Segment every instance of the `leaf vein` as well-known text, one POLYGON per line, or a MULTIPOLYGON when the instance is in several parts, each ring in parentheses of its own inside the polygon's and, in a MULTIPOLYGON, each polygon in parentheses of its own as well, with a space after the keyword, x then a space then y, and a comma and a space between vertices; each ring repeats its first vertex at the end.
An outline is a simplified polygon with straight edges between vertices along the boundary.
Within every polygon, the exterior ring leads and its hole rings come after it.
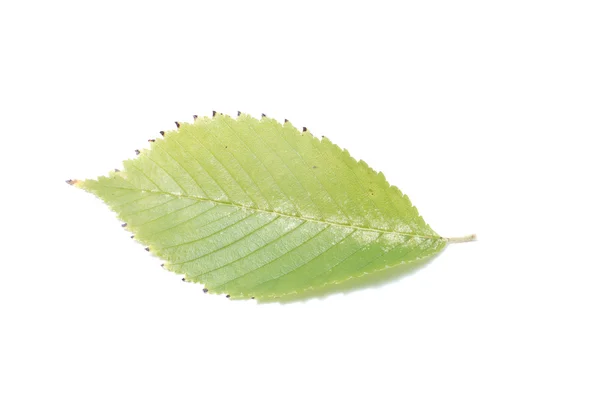
POLYGON ((171 155, 168 151, 163 148, 162 148, 160 144, 155 145, 159 148, 165 153, 176 163, 187 173, 194 182, 201 192, 206 196, 208 196, 204 190, 200 185, 196 179, 194 177, 183 164, 176 160, 174 156, 171 155))
MULTIPOLYGON (((259 137, 266 147, 268 147, 274 155, 278 157, 296 181, 306 193, 306 195, 317 209, 318 209, 321 214, 320 219, 324 219, 325 217, 322 210, 316 203, 312 197, 308 189, 304 185, 294 171, 289 167, 284 159, 277 152, 277 151, 272 148, 264 139, 259 133, 258 134, 252 125, 253 124, 249 124, 249 128, 255 133, 255 135, 259 137)), ((302 214, 297 204, 298 210, 298 214, 302 214)))
MULTIPOLYGON (((253 216, 258 215, 255 213, 245 216, 233 223, 217 230, 214 232, 201 238, 186 242, 162 248, 161 251, 174 248, 183 246, 198 242, 205 239, 210 237, 230 228, 235 226, 239 223, 253 216)), ((204 225, 199 228, 203 228, 208 225, 212 224, 228 216, 224 216, 220 218, 204 225)), ((177 263, 172 264, 183 264, 187 262, 195 260, 196 259, 192 259, 185 262, 177 263)))
POLYGON ((131 212, 121 213, 122 216, 130 216, 145 212, 150 210, 155 209, 166 204, 175 200, 177 198, 172 198, 168 200, 157 205, 153 206, 149 208, 145 208, 141 210, 135 212, 131 212))
MULTIPOLYGON (((287 235, 291 233, 297 229, 306 222, 302 222, 291 229, 282 234, 276 238, 268 242, 256 249, 241 257, 227 263, 221 266, 202 273, 194 276, 197 277, 204 275, 223 268, 235 263, 255 253, 276 242, 280 240, 287 235)), ((273 222, 267 223, 269 224, 273 222)))
MULTIPOLYGON (((314 177, 315 179, 329 196, 334 204, 336 205, 339 210, 346 218, 349 223, 350 221, 350 216, 344 211, 343 206, 339 204, 329 190, 325 186, 316 175, 314 177)), ((296 148, 292 146, 286 138, 284 133, 282 133, 282 140, 286 142, 289 147, 291 148, 307 167, 309 166, 304 157, 300 154, 296 148)))
MULTIPOLYGON (((203 201, 196 201, 191 204, 175 210, 164 214, 154 219, 148 221, 141 224, 137 224, 133 225, 136 227, 140 227, 145 226, 155 221, 156 221, 173 214, 186 209, 190 207, 198 204, 202 202, 203 201)), ((171 201, 166 201, 169 202, 171 201)))
POLYGON ((145 155, 143 156, 152 162, 160 169, 164 171, 174 182, 187 196, 189 193, 168 171, 162 166, 148 155, 144 154, 145 155))
MULTIPOLYGON (((235 129, 230 126, 224 118, 223 120, 224 124, 234 133, 239 140, 245 146, 248 151, 258 162, 262 167, 269 175, 273 181, 278 190, 280 191, 283 196, 288 197, 288 195, 283 190, 272 173, 261 158, 259 158, 256 154, 244 140, 240 136, 235 130, 235 129)), ((290 199, 290 200, 296 208, 297 215, 302 215, 299 207, 295 200, 290 199)))
MULTIPOLYGON (((214 177, 209 171, 207 167, 204 167, 198 159, 182 144, 178 140, 176 135, 171 137, 175 142, 181 146, 183 150, 191 156, 198 164, 214 182, 228 199, 231 199, 223 187, 218 181, 218 178, 214 177)), ((197 142, 208 151, 228 174, 233 178, 233 176, 229 170, 225 168, 221 161, 217 158, 211 150, 207 147, 198 139, 196 137, 194 133, 188 134, 197 142)), ((252 200, 248 193, 242 188, 245 194, 252 200)))
MULTIPOLYGON (((210 152, 223 169, 225 169, 232 179, 245 193, 253 203, 257 206, 259 206, 255 199, 254 200, 247 190, 238 182, 236 177, 233 174, 224 164, 221 160, 219 160, 209 147, 200 142, 201 141, 192 134, 196 141, 197 141, 210 152)), ((235 156, 234 156, 229 152, 227 153, 239 164, 240 168, 248 177, 256 187, 259 193, 263 198, 267 204, 270 209, 273 209, 267 199, 261 191, 257 184, 235 156)))
MULTIPOLYGON (((147 237, 149 238, 153 237, 163 232, 165 232, 171 230, 189 222, 190 222, 212 210, 219 207, 219 206, 215 204, 215 205, 206 210, 205 210, 186 220, 182 222, 167 228, 161 230, 154 233, 147 237)), ((203 227, 210 224, 215 221, 217 221, 226 216, 221 217, 211 222, 202 225, 201 227, 203 227)), ((228 214, 234 213, 236 212, 231 212, 228 214)), ((205 202, 203 201, 197 201, 200 202, 205 202)))
POLYGON ((328 229, 331 226, 326 226, 308 239, 303 242, 299 245, 289 250, 264 264, 252 269, 249 271, 239 276, 220 285, 219 284, 219 288, 234 281, 246 276, 253 272, 254 272, 279 259, 289 254, 295 250, 305 246, 305 244, 312 240, 328 229))
POLYGON ((341 243, 352 235, 358 230, 354 229, 340 240, 322 252, 311 258, 305 262, 298 266, 294 268, 290 271, 275 278, 270 279, 253 286, 253 288, 257 288, 257 287, 273 281, 275 281, 296 271, 300 269, 311 262, 317 259, 330 250, 336 247, 341 243))
MULTIPOLYGON (((326 224, 334 226, 352 228, 354 229, 381 233, 416 237, 421 238, 442 240, 442 237, 435 235, 429 235, 417 234, 399 231, 376 228, 363 227, 350 224, 347 224, 324 220, 320 220, 292 215, 272 210, 268 210, 250 207, 232 202, 221 201, 207 198, 190 195, 183 196, 178 194, 169 193, 164 191, 144 190, 138 190, 147 193, 162 194, 180 198, 195 199, 199 201, 206 201, 218 204, 237 207, 245 210, 277 215, 280 216, 285 217, 318 223, 326 224)), ((124 187, 118 187, 125 189, 124 187)))
MULTIPOLYGON (((274 218, 268 222, 254 229, 250 232, 248 234, 244 234, 242 237, 237 239, 232 242, 212 251, 206 253, 193 259, 180 263, 176 263, 180 265, 193 261, 194 261, 204 257, 222 250, 244 239, 253 234, 259 230, 271 224, 275 221, 276 221, 278 217, 274 218)), ((251 216, 246 217, 247 218, 251 216)))

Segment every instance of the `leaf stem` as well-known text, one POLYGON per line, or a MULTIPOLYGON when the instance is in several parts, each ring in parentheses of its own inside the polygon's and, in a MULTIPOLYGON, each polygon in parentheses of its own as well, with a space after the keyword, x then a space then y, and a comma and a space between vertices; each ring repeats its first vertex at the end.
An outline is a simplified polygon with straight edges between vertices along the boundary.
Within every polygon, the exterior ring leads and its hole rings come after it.
POLYGON ((448 243, 459 243, 475 241, 477 240, 476 234, 470 234, 472 235, 468 235, 460 237, 456 237, 444 238, 448 243))

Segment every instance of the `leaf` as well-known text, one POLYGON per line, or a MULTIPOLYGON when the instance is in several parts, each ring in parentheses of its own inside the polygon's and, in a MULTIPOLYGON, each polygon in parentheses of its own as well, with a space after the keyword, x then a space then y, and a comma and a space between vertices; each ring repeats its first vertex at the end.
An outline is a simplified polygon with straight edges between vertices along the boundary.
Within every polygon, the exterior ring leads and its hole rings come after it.
POLYGON ((301 133, 287 121, 283 125, 265 116, 258 120, 241 113, 237 119, 215 113, 212 117, 196 118, 193 124, 177 123, 178 131, 161 132, 164 138, 151 140, 151 149, 138 151, 138 158, 124 161, 124 169, 94 180, 68 182, 99 196, 126 224, 126 229, 134 233, 136 239, 149 247, 149 251, 165 261, 164 267, 185 276, 184 280, 205 284, 204 290, 237 298, 271 298, 337 283, 390 267, 406 264, 432 256, 444 248, 448 240, 439 236, 426 224, 408 198, 362 161, 357 161, 326 138, 316 139, 305 129, 301 133))

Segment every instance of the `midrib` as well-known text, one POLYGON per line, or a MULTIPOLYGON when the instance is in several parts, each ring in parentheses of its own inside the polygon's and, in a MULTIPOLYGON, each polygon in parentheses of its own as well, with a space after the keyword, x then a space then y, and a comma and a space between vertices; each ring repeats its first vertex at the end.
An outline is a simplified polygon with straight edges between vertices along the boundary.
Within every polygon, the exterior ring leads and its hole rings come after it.
POLYGON ((362 227, 354 225, 311 218, 287 214, 273 210, 269 210, 246 206, 232 202, 216 200, 197 196, 172 193, 160 190, 150 190, 121 187, 110 186, 110 188, 125 190, 137 191, 151 194, 171 196, 171 197, 193 199, 198 201, 211 202, 217 204, 230 206, 252 211, 278 215, 278 216, 285 217, 329 225, 339 227, 351 228, 351 229, 390 234, 428 239, 444 239, 444 237, 432 235, 425 235, 402 232, 387 230, 376 228, 362 227))

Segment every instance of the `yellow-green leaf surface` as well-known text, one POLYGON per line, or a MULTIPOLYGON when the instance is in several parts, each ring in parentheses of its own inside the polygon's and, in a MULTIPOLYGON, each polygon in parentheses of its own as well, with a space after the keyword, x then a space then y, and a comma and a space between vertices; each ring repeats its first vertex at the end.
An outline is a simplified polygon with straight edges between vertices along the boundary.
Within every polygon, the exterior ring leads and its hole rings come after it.
POLYGON ((259 120, 243 114, 235 118, 215 113, 214 117, 196 118, 193 123, 178 123, 178 129, 164 133, 134 159, 125 161, 123 170, 95 180, 75 181, 70 182, 100 197, 126 224, 126 228, 155 255, 165 261, 165 268, 185 276, 185 280, 202 284, 210 293, 222 293, 235 298, 271 298, 339 282, 386 268, 406 264, 431 256, 443 249, 448 240, 439 236, 426 224, 408 198, 364 162, 356 160, 325 137, 318 139, 305 130, 299 131, 287 121, 282 124, 265 116, 259 120))

